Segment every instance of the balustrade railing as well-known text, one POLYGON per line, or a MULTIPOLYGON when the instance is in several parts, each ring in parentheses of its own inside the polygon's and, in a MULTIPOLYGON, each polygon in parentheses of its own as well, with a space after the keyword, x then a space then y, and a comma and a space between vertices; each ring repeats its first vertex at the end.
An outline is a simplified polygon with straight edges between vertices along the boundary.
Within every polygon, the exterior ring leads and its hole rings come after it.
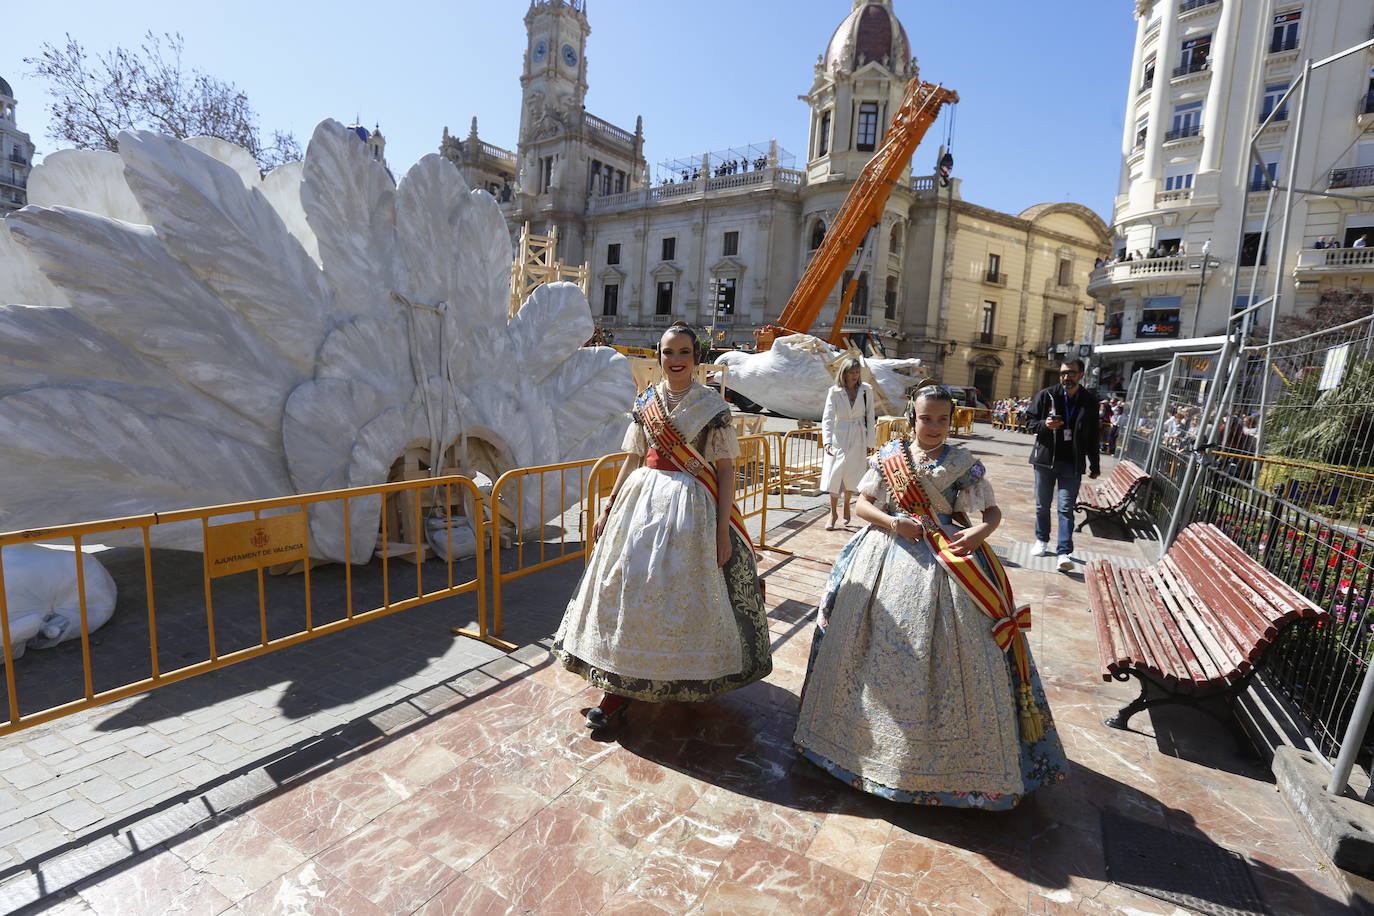
POLYGON ((1353 268, 1360 270, 1374 268, 1374 248, 1368 247, 1358 248, 1305 249, 1299 253, 1297 270, 1328 268, 1345 269, 1353 268))
POLYGON ((804 172, 780 167, 772 167, 716 177, 705 177, 694 180, 671 183, 593 198, 588 201, 588 213, 600 213, 644 207, 685 198, 775 187, 794 189, 802 185, 804 172))
POLYGON ((584 122, 587 127, 626 144, 633 144, 635 136, 629 132, 591 114, 584 114, 584 122))

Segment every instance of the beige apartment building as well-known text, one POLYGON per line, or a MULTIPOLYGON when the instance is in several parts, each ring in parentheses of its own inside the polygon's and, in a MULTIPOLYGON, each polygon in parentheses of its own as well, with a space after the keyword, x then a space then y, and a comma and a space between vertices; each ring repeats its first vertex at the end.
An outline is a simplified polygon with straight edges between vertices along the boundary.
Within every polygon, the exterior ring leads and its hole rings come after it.
MULTIPOLYGON (((1374 241, 1374 51, 1365 48, 1311 72, 1302 126, 1297 124, 1297 95, 1280 104, 1309 61, 1319 61, 1367 41, 1374 32, 1374 4, 1366 0, 1135 0, 1136 36, 1123 130, 1121 182, 1113 213, 1113 261, 1094 273, 1088 287, 1105 312, 1103 371, 1118 381, 1223 332, 1231 312, 1279 291, 1278 315, 1301 313, 1325 297, 1374 289, 1374 250, 1358 240, 1374 241), (1282 193, 1271 207, 1270 188, 1273 183, 1337 196, 1298 192, 1292 212, 1287 249, 1280 250, 1282 193), (1294 139, 1301 130, 1297 161, 1293 161, 1294 139), (1262 164, 1250 155, 1252 138, 1262 164)), ((1268 310, 1256 315, 1256 325, 1267 332, 1268 310)))
POLYGON ((11 86, 0 76, 0 218, 24 206, 27 201, 27 184, 35 148, 28 134, 19 130, 16 118, 16 101, 11 86))

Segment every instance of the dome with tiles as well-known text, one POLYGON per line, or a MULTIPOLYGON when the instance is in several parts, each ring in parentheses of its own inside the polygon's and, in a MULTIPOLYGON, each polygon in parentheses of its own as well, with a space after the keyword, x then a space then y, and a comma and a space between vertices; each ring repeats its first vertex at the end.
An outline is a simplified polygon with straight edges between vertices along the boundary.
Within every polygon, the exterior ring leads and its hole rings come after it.
POLYGON ((904 28, 891 8, 891 0, 855 0, 854 9, 841 23, 830 40, 825 56, 825 69, 854 71, 873 60, 895 69, 911 57, 910 43, 904 28))

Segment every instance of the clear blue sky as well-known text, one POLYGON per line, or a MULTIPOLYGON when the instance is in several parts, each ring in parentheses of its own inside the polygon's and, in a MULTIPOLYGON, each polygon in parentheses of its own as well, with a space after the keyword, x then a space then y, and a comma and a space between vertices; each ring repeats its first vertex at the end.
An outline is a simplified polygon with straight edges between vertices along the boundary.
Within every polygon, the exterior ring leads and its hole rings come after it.
MULTIPOLYGON (((515 147, 524 38, 525 0, 393 0, 389 2, 283 2, 189 3, 184 0, 143 0, 134 4, 65 0, 61 4, 8 3, 0 72, 17 92, 19 123, 45 153, 56 148, 48 137, 45 86, 30 76, 22 58, 35 55, 43 42, 61 43, 67 31, 93 51, 137 43, 146 29, 183 33, 187 61, 245 90, 265 129, 290 129, 304 145, 316 123, 326 117, 380 124, 388 140, 388 161, 398 173, 438 146, 443 126, 464 137, 475 114, 484 140, 515 147)), ((1118 181, 1123 116, 1134 31, 1131 0, 1060 0, 1052 4, 1008 0, 895 0, 895 11, 907 29, 924 78, 959 90, 953 149, 966 200, 1013 213, 1039 202, 1069 200, 1091 207, 1108 220, 1118 181)), ((648 162, 775 139, 803 161, 808 108, 796 97, 810 90, 814 62, 851 6, 850 0, 704 1, 668 4, 657 0, 590 0, 588 111, 628 129, 644 115, 648 162)), ((933 163, 943 121, 915 154, 919 172, 933 163)))

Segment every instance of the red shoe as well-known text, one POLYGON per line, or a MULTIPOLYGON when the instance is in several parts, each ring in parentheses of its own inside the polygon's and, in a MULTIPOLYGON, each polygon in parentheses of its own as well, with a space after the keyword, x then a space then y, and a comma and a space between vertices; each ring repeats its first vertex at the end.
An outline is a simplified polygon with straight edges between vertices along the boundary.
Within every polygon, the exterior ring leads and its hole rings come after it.
POLYGON ((588 727, 595 728, 609 727, 618 724, 625 718, 626 712, 631 701, 626 697, 605 692, 602 699, 598 705, 589 709, 585 714, 588 727))

